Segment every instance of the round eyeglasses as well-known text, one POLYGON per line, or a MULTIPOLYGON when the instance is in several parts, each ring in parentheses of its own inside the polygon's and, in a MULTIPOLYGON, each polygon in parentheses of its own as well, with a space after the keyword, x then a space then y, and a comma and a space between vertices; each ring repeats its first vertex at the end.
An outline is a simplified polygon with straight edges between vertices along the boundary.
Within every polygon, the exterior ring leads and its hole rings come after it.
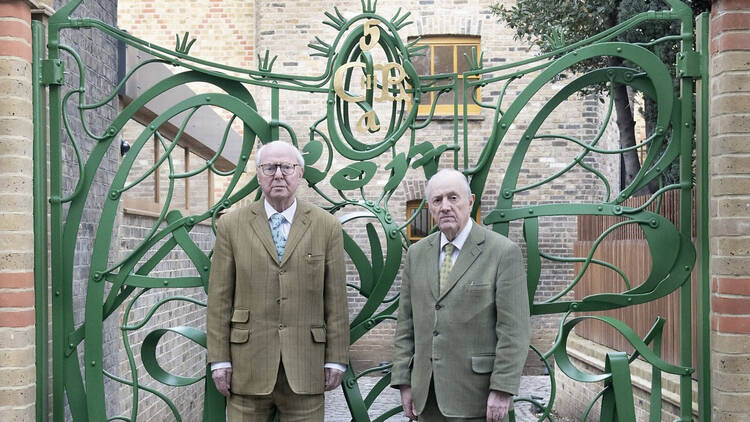
POLYGON ((285 176, 289 176, 293 174, 295 170, 295 168, 299 166, 298 164, 282 163, 268 163, 259 165, 262 172, 265 176, 272 176, 276 174, 277 168, 281 170, 281 173, 285 176))

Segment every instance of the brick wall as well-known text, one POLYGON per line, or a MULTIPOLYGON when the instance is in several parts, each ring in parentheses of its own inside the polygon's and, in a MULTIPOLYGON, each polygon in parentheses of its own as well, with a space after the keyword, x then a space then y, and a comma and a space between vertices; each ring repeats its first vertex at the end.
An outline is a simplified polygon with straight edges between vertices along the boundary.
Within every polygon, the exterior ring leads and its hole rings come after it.
POLYGON ((31 36, 31 6, 24 0, 0 2, 0 413, 6 421, 32 421, 35 414, 35 371, 33 247, 32 191, 32 140, 31 61, 32 57, 31 36))
POLYGON ((712 5, 711 20, 711 36, 709 152, 709 184, 710 198, 709 221, 712 286, 711 305, 711 354, 712 382, 711 395, 713 416, 716 421, 738 421, 750 418, 750 321, 750 214, 750 154, 748 139, 750 135, 750 3, 740 0, 715 0, 712 5))

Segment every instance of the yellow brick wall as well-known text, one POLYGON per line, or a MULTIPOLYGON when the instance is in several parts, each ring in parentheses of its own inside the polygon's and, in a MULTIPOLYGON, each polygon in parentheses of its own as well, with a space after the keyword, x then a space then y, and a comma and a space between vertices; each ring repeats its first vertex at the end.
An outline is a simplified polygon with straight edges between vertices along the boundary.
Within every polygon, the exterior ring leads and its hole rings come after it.
POLYGON ((32 81, 31 56, 31 6, 23 0, 0 2, 0 414, 3 420, 32 421, 35 416, 35 371, 33 245, 32 189, 32 148, 33 132, 31 91, 32 81))

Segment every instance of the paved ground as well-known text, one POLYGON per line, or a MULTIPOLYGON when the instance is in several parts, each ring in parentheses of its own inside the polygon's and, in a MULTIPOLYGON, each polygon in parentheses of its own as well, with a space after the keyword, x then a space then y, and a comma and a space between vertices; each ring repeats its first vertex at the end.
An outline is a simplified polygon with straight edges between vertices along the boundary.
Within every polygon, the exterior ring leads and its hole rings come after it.
MULTIPOLYGON (((325 421, 330 422, 339 422, 350 421, 351 417, 341 389, 326 393, 325 421)), ((523 376, 521 383, 521 388, 519 396, 526 397, 533 396, 538 400, 546 403, 550 393, 549 376, 523 376)), ((400 405, 400 397, 397 390, 387 387, 373 404, 370 409, 370 417, 374 418, 399 405, 400 405)), ((532 413, 531 405, 527 404, 516 405, 516 421, 521 422, 530 422, 539 419, 532 413)), ((379 379, 375 377, 364 377, 359 380, 359 387, 364 397, 379 379)), ((402 422, 406 420, 402 412, 388 419, 389 422, 402 422)))

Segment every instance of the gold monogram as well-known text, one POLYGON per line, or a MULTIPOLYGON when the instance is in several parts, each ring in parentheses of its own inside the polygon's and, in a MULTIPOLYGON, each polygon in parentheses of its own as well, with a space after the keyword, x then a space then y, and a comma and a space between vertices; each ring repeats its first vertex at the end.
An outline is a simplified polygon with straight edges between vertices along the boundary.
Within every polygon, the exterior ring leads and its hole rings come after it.
MULTIPOLYGON (((373 101, 380 102, 402 101, 411 105, 411 97, 406 91, 404 84, 406 73, 402 65, 394 62, 390 62, 383 64, 374 64, 372 73, 366 75, 367 69, 366 64, 359 62, 350 62, 339 67, 334 74, 334 92, 345 102, 358 103, 366 101, 365 91, 376 89, 378 80, 376 75, 380 73, 380 94, 374 96, 373 101), (344 90, 344 78, 347 73, 358 68, 362 69, 363 73, 360 79, 360 88, 363 93, 360 95, 344 90)), ((363 34, 358 43, 362 51, 368 51, 377 45, 380 38, 380 31, 377 19, 371 19, 364 22, 363 34)), ((376 112, 370 108, 359 118, 356 130, 361 133, 368 131, 372 133, 378 131, 380 127, 378 123, 376 112)))

